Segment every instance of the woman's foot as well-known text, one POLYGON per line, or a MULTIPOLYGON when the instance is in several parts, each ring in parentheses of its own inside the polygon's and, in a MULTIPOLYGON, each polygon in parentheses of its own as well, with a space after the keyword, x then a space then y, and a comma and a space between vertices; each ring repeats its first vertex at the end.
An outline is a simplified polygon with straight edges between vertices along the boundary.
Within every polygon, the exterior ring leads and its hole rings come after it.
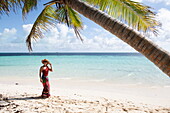
POLYGON ((43 94, 40 96, 43 98, 49 98, 50 96, 50 94, 45 94, 47 95, 43 94))

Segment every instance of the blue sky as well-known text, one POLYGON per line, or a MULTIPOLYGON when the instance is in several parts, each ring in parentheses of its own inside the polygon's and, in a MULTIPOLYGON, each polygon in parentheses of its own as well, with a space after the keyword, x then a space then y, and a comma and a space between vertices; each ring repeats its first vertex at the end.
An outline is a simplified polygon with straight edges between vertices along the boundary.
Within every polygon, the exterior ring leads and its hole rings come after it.
MULTIPOLYGON (((84 25, 84 30, 81 31, 82 36, 84 40, 84 43, 77 39, 72 29, 68 29, 66 25, 61 24, 57 24, 55 28, 50 28, 50 31, 44 34, 45 37, 43 39, 39 40, 35 43, 34 42, 33 48, 34 52, 89 52, 136 52, 135 50, 125 43, 116 37, 99 26, 93 22, 82 16, 81 15, 84 25)), ((22 19, 21 10, 16 13, 10 13, 9 16, 5 15, 1 16, 0 21, 0 52, 28 52, 25 42, 26 37, 28 34, 30 30, 32 25, 39 14, 43 8, 43 3, 40 3, 37 10, 33 11, 26 16, 28 17, 24 20, 22 19)), ((157 13, 158 17, 156 18, 162 23, 162 27, 160 30, 159 36, 157 37, 152 36, 150 37, 149 38, 165 50, 170 51, 170 0, 134 0, 141 2, 154 8, 157 13)))

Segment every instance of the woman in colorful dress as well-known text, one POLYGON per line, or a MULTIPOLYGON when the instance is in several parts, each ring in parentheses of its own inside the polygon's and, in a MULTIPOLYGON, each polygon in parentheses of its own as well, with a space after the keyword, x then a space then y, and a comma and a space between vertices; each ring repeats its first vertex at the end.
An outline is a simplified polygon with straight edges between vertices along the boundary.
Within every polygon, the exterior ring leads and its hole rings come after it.
POLYGON ((41 83, 42 81, 43 87, 42 95, 40 95, 44 98, 48 98, 50 95, 50 86, 48 77, 48 73, 49 71, 53 71, 52 68, 52 64, 46 59, 42 60, 43 67, 42 65, 40 68, 39 74, 40 80, 41 83), (48 67, 49 64, 50 67, 48 67))

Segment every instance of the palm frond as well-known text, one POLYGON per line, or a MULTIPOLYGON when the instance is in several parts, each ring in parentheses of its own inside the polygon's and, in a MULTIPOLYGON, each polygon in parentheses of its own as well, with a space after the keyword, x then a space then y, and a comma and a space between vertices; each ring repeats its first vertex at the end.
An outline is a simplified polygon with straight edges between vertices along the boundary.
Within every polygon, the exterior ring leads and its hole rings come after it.
POLYGON ((65 1, 59 0, 53 0, 43 5, 52 4, 54 4, 55 2, 57 10, 56 11, 59 16, 60 20, 59 18, 59 22, 66 23, 68 27, 69 27, 73 28, 78 39, 79 38, 82 42, 83 40, 80 34, 80 30, 83 28, 83 24, 79 15, 79 14, 67 5, 63 2, 65 1))
POLYGON ((93 5, 101 10, 125 23, 139 31, 144 32, 152 31, 153 33, 157 33, 157 28, 155 27, 161 24, 155 19, 156 15, 151 9, 150 7, 138 2, 135 2, 131 0, 83 0, 86 2, 92 5, 93 5))
POLYGON ((82 28, 83 24, 80 17, 78 13, 73 10, 73 9, 68 6, 64 4, 58 3, 56 3, 57 10, 56 11, 57 14, 59 18, 58 22, 59 20, 59 22, 67 24, 67 26, 73 28, 78 39, 79 38, 82 42, 83 40, 80 34, 80 31, 83 27, 82 28))
POLYGON ((69 24, 70 23, 71 26, 74 30, 77 37, 78 38, 82 41, 83 41, 83 40, 80 34, 79 30, 83 28, 82 26, 82 22, 80 17, 78 13, 76 12, 71 8, 66 5, 65 7, 66 7, 67 12, 69 20, 67 20, 69 24))
POLYGON ((8 0, 1 0, 0 3, 0 14, 2 15, 4 13, 8 14, 9 10, 9 5, 8 0))
POLYGON ((18 7, 22 8, 21 7, 21 3, 22 5, 23 0, 0 0, 0 15, 5 14, 7 14, 8 16, 8 14, 11 10, 15 12, 18 7))
POLYGON ((22 9, 23 17, 25 17, 25 15, 31 11, 31 10, 36 9, 38 1, 41 1, 39 0, 0 0, 0 15, 5 14, 3 13, 8 14, 11 10, 15 12, 16 12, 16 9, 20 8, 22 9))
POLYGON ((55 23, 57 19, 58 21, 58 17, 55 12, 55 8, 54 8, 50 6, 46 6, 42 12, 40 14, 34 23, 30 33, 27 38, 26 42, 29 50, 32 51, 32 47, 31 43, 32 43, 31 39, 35 39, 35 40, 39 38, 42 38, 43 36, 42 30, 43 30, 47 31, 49 27, 49 26, 53 26, 54 25, 54 21, 55 23))
POLYGON ((25 17, 25 15, 34 9, 38 8, 37 7, 37 4, 39 0, 23 0, 23 5, 24 3, 22 10, 23 17, 25 17))
POLYGON ((47 31, 49 27, 49 26, 53 25, 51 26, 55 25, 56 22, 61 23, 67 24, 69 27, 73 28, 77 37, 82 41, 84 40, 81 37, 79 30, 82 29, 82 24, 81 19, 77 12, 76 12, 72 9, 64 4, 59 3, 52 1, 54 2, 48 2, 46 6, 39 16, 38 17, 34 23, 34 24, 29 35, 28 36, 26 41, 29 51, 32 51, 32 39, 36 39, 35 40, 43 37, 43 31, 41 30, 47 31), (55 4, 56 5, 56 9, 53 7, 51 6, 55 4))

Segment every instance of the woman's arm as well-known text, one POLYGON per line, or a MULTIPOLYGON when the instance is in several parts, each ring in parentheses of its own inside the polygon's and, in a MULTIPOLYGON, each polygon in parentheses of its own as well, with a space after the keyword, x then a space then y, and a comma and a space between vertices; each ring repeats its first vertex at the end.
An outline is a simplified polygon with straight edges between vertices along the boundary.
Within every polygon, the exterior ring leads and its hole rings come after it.
POLYGON ((39 72, 40 82, 42 82, 41 74, 42 72, 42 68, 41 66, 39 72))
POLYGON ((50 68, 48 69, 52 72, 53 71, 52 66, 51 62, 50 64, 49 62, 50 68))

